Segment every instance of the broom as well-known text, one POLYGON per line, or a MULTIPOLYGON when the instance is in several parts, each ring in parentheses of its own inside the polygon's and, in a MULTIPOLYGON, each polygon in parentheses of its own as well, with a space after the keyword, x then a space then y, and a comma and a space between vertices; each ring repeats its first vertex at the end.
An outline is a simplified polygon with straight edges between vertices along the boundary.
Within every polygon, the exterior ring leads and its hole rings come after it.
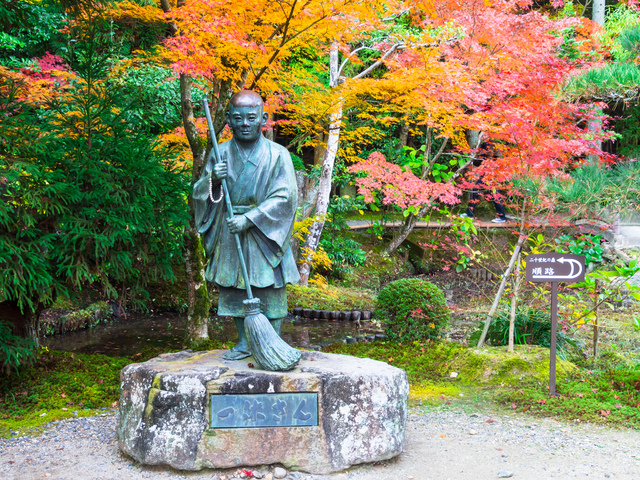
MULTIPOLYGON (((237 251, 246 288, 248 299, 243 301, 245 312, 245 330, 251 351, 258 366, 265 370, 276 371, 285 371, 293 369, 301 357, 301 351, 291 347, 280 338, 269 321, 260 311, 260 299, 253 296, 239 235, 234 234, 237 251)), ((207 99, 205 98, 203 103, 213 146, 213 151, 216 164, 221 162, 221 159, 210 113, 207 99)), ((221 181, 227 212, 228 219, 233 218, 233 209, 228 191, 226 177, 221 181)))

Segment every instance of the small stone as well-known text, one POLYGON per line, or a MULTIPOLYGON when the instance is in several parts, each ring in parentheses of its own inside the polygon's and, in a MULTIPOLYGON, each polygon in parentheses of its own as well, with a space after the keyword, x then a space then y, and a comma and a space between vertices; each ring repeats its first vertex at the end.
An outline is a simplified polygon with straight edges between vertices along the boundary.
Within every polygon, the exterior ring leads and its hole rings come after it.
POLYGON ((450 378, 457 378, 458 376, 458 372, 451 372, 450 374, 450 378))
POLYGON ((480 416, 480 415, 476 413, 474 413, 470 414, 470 417, 473 418, 479 418, 480 416))
POLYGON ((271 473, 267 473, 266 476, 266 480, 273 480, 273 475, 271 473))
POLYGON ((610 474, 608 473, 606 473, 604 474, 605 478, 610 478, 610 474))
POLYGON ((504 452, 501 456, 504 458, 507 458, 508 456, 508 454, 504 454, 504 452))
POLYGON ((261 479, 263 478, 263 474, 261 472, 253 470, 255 471, 251 472, 253 473, 253 477, 257 479, 261 479))
POLYGON ((469 435, 476 435, 479 433, 475 430, 471 429, 470 431, 469 429, 469 435))
POLYGON ((498 478, 509 478, 513 477, 514 473, 509 471, 502 471, 498 473, 498 478))
POLYGON ((287 476, 287 472, 285 469, 278 467, 277 466, 274 470, 274 478, 281 479, 286 477, 287 476))

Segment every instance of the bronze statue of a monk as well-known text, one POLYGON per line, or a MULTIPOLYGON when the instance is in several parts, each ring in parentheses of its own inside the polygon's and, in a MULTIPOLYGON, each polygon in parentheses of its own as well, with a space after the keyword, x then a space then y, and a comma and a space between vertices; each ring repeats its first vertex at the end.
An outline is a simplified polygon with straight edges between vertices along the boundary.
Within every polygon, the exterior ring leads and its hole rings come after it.
POLYGON ((224 358, 237 360, 251 355, 245 332, 243 302, 247 297, 233 234, 239 233, 251 285, 255 296, 261 299, 261 310, 273 325, 275 331, 280 334, 283 318, 287 313, 286 283, 296 284, 300 278, 290 244, 297 204, 297 185, 291 157, 285 148, 265 138, 261 132, 268 119, 268 114, 264 112, 262 98, 253 91, 243 90, 232 96, 225 118, 233 133, 233 139, 219 146, 222 163, 216 164, 213 155, 209 156, 201 177, 194 186, 193 196, 196 226, 203 239, 206 255, 209 260, 205 274, 207 280, 216 284, 220 292, 218 316, 233 316, 240 340, 235 348, 224 354, 224 358), (221 201, 222 189, 220 183, 226 177, 234 215, 233 219, 227 219, 225 202, 221 201))

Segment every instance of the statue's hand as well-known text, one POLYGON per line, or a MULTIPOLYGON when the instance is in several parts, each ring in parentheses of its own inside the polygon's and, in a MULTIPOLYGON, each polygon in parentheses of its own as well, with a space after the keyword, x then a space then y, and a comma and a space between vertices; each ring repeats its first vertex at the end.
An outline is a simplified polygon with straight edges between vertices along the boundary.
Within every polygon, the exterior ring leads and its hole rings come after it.
POLYGON ((237 215, 230 219, 227 219, 227 223, 230 231, 232 234, 236 234, 246 230, 250 228, 253 224, 246 216, 242 215, 237 215))
POLYGON ((221 180, 227 177, 228 171, 227 164, 226 162, 222 162, 214 165, 213 169, 211 173, 211 177, 216 180, 221 180))

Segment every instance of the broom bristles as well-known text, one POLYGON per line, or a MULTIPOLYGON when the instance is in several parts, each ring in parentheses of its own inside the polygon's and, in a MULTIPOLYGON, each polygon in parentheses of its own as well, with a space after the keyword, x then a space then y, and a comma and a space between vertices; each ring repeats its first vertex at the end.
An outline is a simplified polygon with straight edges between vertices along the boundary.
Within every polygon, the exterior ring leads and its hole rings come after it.
POLYGON ((290 370, 297 365, 301 357, 301 352, 287 344, 275 331, 268 319, 262 314, 258 312, 247 316, 245 319, 245 328, 251 351, 256 362, 262 369, 273 371, 285 371, 290 370))

